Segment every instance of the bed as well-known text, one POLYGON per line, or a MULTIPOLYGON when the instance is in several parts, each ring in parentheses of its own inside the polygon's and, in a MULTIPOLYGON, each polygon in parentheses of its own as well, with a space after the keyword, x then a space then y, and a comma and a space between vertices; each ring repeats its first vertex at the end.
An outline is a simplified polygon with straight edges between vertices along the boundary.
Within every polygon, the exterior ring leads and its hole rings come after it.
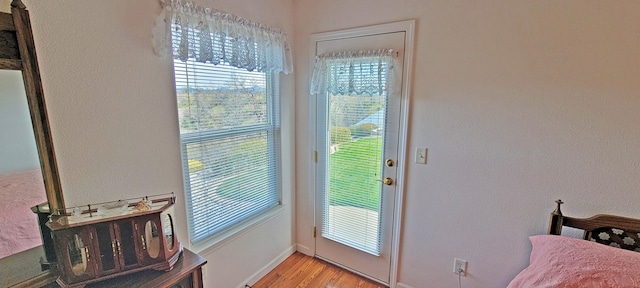
POLYGON ((551 213, 548 235, 538 235, 529 237, 533 247, 530 257, 530 265, 522 271, 512 280, 507 288, 537 287, 640 287, 640 240, 640 219, 635 219, 611 215, 597 215, 590 218, 577 218, 564 216, 561 211, 562 200, 557 200, 556 210, 551 213), (568 227, 584 230, 583 239, 561 236, 563 227, 568 227))
POLYGON ((10 255, 42 245, 37 215, 31 211, 31 207, 47 201, 42 175, 39 169, 36 169, 0 175, 0 199, 4 199, 0 203, 0 259, 10 255))

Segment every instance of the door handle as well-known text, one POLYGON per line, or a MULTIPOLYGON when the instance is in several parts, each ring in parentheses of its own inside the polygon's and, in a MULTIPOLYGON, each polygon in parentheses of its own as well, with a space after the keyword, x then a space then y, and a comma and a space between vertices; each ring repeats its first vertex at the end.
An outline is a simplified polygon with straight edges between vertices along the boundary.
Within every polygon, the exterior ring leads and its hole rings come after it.
POLYGON ((90 262, 91 259, 90 258, 89 250, 87 246, 85 246, 84 249, 86 257, 87 262, 90 262))
POLYGON ((387 177, 382 180, 375 180, 381 182, 384 184, 389 186, 393 184, 393 179, 389 177, 387 177))
POLYGON ((146 250, 146 243, 145 236, 141 234, 140 236, 142 245, 142 250, 146 250))
POLYGON ((112 252, 114 256, 117 255, 116 242, 115 238, 114 241, 113 239, 111 243, 112 251, 112 252))

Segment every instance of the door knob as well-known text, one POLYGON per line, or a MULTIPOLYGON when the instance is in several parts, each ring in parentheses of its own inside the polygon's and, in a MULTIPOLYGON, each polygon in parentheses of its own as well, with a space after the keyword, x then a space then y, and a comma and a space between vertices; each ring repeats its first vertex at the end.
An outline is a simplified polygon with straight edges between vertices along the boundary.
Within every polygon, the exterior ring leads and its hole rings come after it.
POLYGON ((387 177, 382 180, 376 180, 379 181, 386 185, 392 185, 393 183, 393 179, 389 177, 387 177))

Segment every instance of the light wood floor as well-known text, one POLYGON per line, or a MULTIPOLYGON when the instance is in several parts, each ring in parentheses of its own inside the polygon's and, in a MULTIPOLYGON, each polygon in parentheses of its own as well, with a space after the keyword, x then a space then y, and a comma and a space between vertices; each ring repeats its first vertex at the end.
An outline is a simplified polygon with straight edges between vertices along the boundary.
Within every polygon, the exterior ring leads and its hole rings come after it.
POLYGON ((314 288, 318 287, 337 288, 383 288, 384 286, 321 260, 296 252, 279 265, 273 270, 251 287, 254 288, 284 288, 293 287, 300 288, 305 287, 314 288))

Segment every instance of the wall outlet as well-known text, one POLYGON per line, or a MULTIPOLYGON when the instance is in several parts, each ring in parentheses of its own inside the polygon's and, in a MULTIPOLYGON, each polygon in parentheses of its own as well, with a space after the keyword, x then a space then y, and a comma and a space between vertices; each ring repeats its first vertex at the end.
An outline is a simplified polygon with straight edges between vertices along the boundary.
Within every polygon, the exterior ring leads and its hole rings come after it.
POLYGON ((454 258, 454 262, 453 273, 457 275, 459 274, 462 276, 466 276, 467 272, 467 267, 468 261, 457 258, 454 258))

